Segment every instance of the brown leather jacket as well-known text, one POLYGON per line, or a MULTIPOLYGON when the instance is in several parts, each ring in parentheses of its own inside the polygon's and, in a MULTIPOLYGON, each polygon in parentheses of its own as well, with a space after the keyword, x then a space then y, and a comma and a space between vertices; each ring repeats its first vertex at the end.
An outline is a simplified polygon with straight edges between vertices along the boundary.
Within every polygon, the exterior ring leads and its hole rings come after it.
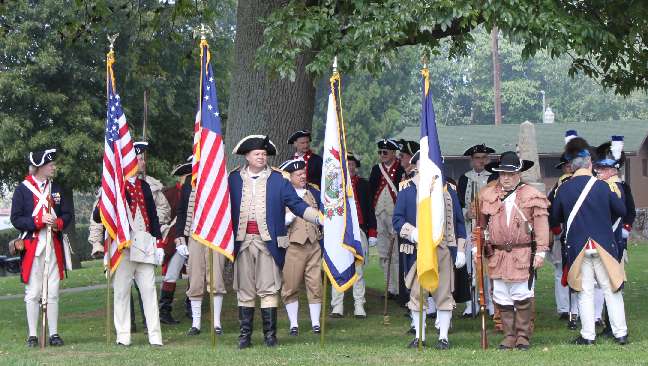
POLYGON ((549 248, 548 201, 545 195, 529 185, 522 185, 516 190, 515 205, 511 211, 511 217, 508 225, 505 205, 502 199, 506 193, 499 184, 489 185, 480 192, 482 222, 487 222, 488 237, 487 244, 494 249, 488 259, 488 270, 491 278, 514 282, 528 281, 529 273, 531 249, 530 245, 531 241, 524 218, 529 221, 534 230, 535 238, 537 245, 537 253, 547 252, 549 248))

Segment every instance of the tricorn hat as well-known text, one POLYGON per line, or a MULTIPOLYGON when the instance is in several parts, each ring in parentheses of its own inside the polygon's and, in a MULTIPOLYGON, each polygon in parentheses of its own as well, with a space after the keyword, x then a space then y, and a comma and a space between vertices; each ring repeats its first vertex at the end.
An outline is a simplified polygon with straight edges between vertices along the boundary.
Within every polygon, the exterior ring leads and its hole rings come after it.
POLYGON ((400 149, 398 142, 393 139, 389 138, 384 138, 386 139, 379 140, 377 143, 378 148, 381 149, 389 150, 393 150, 395 151, 400 149))
POLYGON ((311 137, 311 132, 308 130, 300 130, 295 132, 288 138, 287 142, 288 144, 292 144, 299 138, 304 137, 308 137, 310 141, 311 137))
POLYGON ((562 154, 561 154, 559 163, 558 163, 555 165, 554 166, 555 169, 562 169, 562 167, 566 164, 570 162, 565 158, 565 153, 564 153, 562 154))
POLYGON ((353 161, 357 164, 356 165, 358 168, 361 167, 361 161, 351 152, 347 152, 347 160, 349 161, 353 161))
POLYGON ((410 164, 414 165, 418 162, 420 155, 420 150, 419 150, 414 153, 410 160, 410 164))
POLYGON ((186 160, 185 163, 182 163, 176 166, 171 173, 172 175, 177 176, 182 176, 193 173, 192 172, 192 165, 193 155, 189 155, 186 160))
POLYGON ((57 150, 53 148, 49 149, 30 152, 28 158, 30 165, 36 167, 40 167, 55 160, 57 150))
POLYGON ((483 143, 481 144, 475 145, 469 148, 464 152, 464 156, 471 156, 478 153, 491 154, 495 153, 496 151, 483 143))
POLYGON ((508 172, 512 173, 517 172, 523 172, 531 168, 534 164, 534 162, 527 160, 520 159, 516 152, 512 151, 508 151, 501 154, 499 161, 490 163, 485 166, 485 169, 490 172, 508 172))
POLYGON ((625 154, 623 151, 623 136, 612 136, 612 140, 602 144, 596 148, 596 154, 597 158, 593 165, 603 167, 613 167, 618 169, 622 167, 625 161, 625 154))
POLYGON ((293 160, 289 160, 282 163, 279 167, 279 169, 284 171, 290 173, 306 168, 306 164, 303 160, 299 159, 295 159, 293 160))
POLYGON ((133 144, 135 151, 136 155, 139 155, 144 153, 148 148, 149 143, 145 141, 137 141, 139 142, 134 142, 133 144))
POLYGON ((402 152, 400 153, 405 153, 411 156, 413 156, 420 149, 420 145, 417 141, 400 140, 399 142, 400 148, 398 149, 402 152))
POLYGON ((249 135, 238 142, 238 143, 233 150, 233 154, 244 155, 253 150, 265 150, 268 156, 272 156, 276 155, 277 150, 274 144, 267 135, 249 135))

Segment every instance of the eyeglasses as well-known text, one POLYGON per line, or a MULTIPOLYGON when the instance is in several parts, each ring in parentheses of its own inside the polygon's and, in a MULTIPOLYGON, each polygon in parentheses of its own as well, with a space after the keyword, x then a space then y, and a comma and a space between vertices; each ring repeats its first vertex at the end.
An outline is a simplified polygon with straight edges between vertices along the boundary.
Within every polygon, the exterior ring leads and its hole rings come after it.
POLYGON ((389 150, 380 150, 379 149, 378 154, 383 155, 387 155, 389 154, 389 150))

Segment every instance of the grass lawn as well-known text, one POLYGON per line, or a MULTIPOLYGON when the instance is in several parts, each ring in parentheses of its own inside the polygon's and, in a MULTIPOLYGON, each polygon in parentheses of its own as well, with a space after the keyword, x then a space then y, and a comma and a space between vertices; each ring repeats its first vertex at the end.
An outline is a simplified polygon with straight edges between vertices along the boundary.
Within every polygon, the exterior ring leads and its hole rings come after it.
MULTIPOLYGON (((183 321, 179 326, 163 326, 164 348, 151 348, 141 331, 134 335, 133 346, 126 348, 105 344, 105 291, 95 290, 61 296, 59 330, 66 343, 63 348, 29 349, 24 345, 27 331, 23 299, 0 300, 0 365, 32 365, 36 364, 59 365, 186 365, 227 363, 237 365, 352 365, 373 364, 390 365, 413 364, 463 364, 525 365, 570 363, 581 365, 648 365, 648 318, 643 311, 646 305, 648 285, 644 280, 648 275, 648 245, 631 246, 625 297, 631 344, 622 348, 609 340, 599 339, 597 345, 592 347, 569 345, 568 341, 577 336, 579 332, 567 330, 564 322, 558 320, 554 303, 552 266, 546 266, 541 270, 536 291, 537 301, 537 320, 532 349, 528 352, 513 351, 503 352, 495 350, 501 335, 489 332, 490 349, 484 352, 479 347, 478 320, 454 319, 450 335, 451 351, 439 351, 429 348, 421 352, 404 348, 412 337, 405 333, 409 327, 409 320, 403 316, 404 311, 394 303, 390 303, 391 325, 383 326, 381 291, 382 276, 377 264, 377 258, 372 257, 367 272, 368 287, 367 306, 369 317, 364 320, 356 320, 349 316, 352 312, 352 297, 347 293, 347 317, 343 319, 328 319, 326 324, 327 336, 324 348, 320 348, 319 337, 311 334, 305 301, 301 299, 300 315, 301 335, 295 338, 288 336, 288 324, 284 309, 279 309, 279 346, 271 350, 263 345, 259 311, 256 312, 252 349, 241 351, 236 350, 238 332, 237 313, 234 293, 227 294, 223 312, 224 335, 218 338, 218 347, 214 350, 210 349, 208 315, 206 311, 203 316, 204 333, 197 337, 189 338, 184 335, 191 324, 182 312, 184 280, 179 283, 174 311, 176 317, 183 321)), ((104 283, 99 263, 84 263, 84 269, 72 272, 65 282, 66 288, 104 283)), ((0 278, 0 296, 22 292, 17 277, 0 278)), ((429 340, 437 339, 433 334, 429 340)))

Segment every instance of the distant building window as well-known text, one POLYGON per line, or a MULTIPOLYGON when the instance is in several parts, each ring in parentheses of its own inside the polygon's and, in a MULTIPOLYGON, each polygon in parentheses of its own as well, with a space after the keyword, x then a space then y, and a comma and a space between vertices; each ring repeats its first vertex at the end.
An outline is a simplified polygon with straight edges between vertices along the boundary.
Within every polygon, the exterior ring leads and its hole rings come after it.
POLYGON ((642 174, 644 177, 648 177, 648 159, 642 159, 642 174))

